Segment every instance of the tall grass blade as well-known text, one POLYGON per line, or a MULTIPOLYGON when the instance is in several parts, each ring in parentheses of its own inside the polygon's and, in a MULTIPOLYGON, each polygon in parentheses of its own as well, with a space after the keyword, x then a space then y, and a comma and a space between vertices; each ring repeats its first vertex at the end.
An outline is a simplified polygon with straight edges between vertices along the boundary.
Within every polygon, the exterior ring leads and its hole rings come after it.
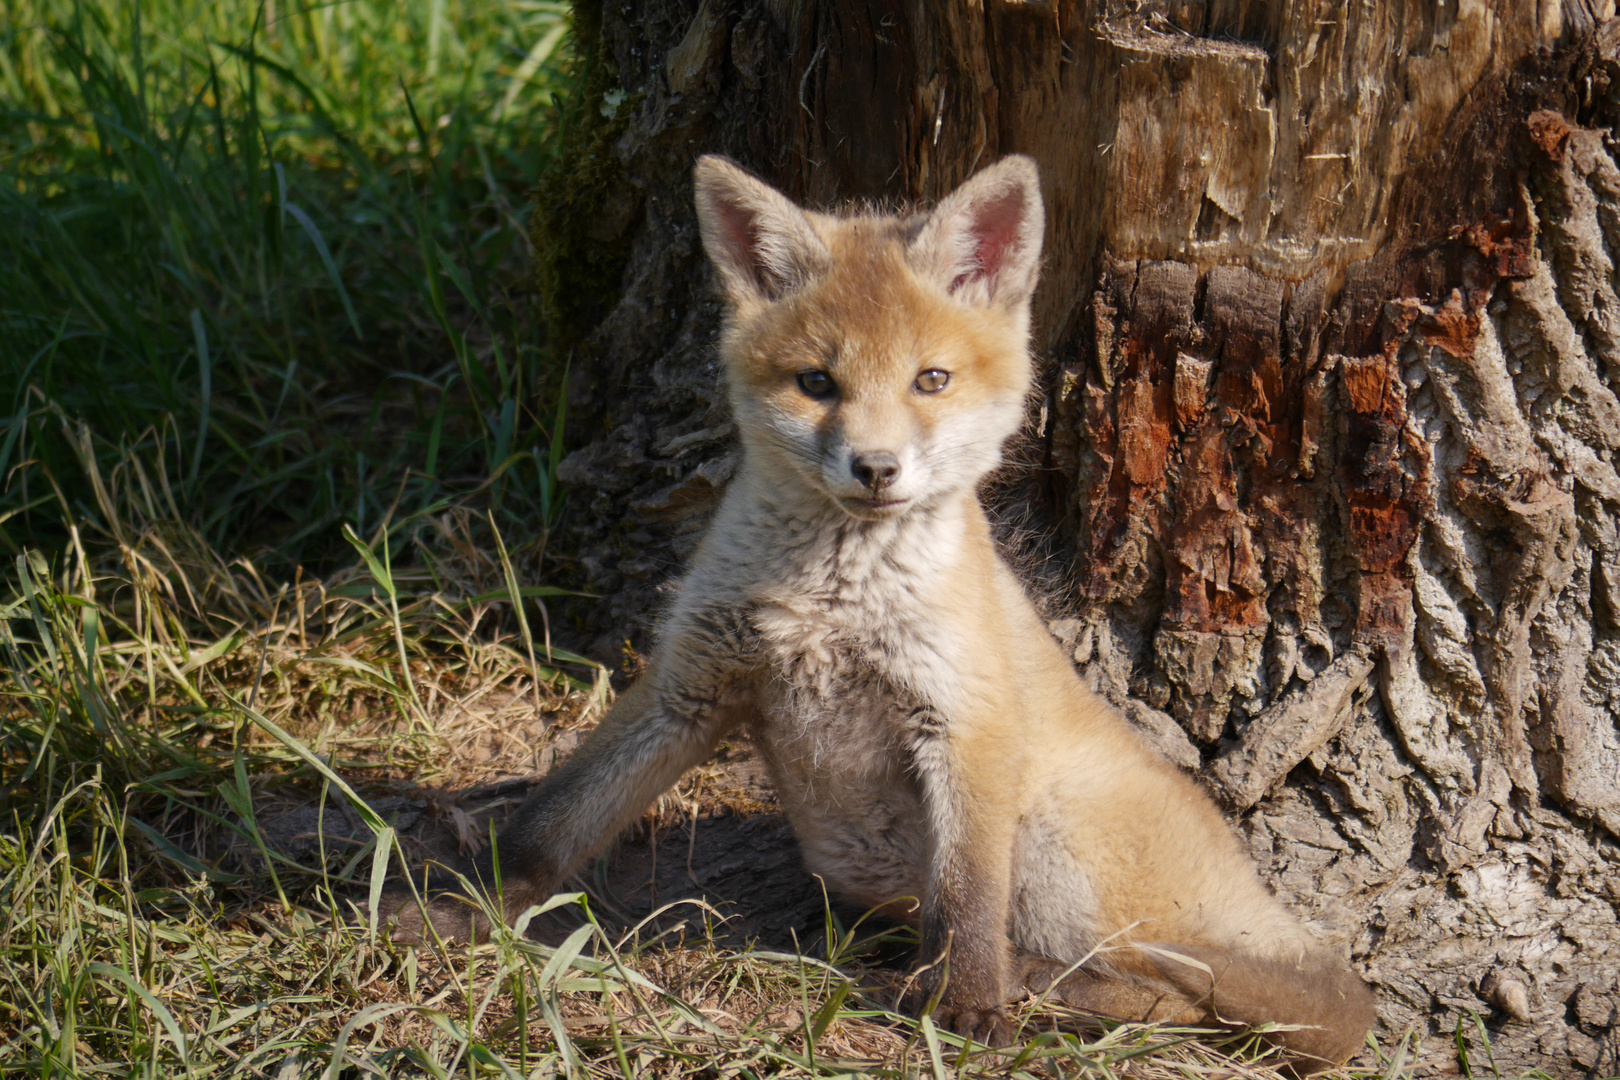
POLYGON ((283 201, 282 208, 295 219, 315 247, 330 279, 337 292, 357 339, 365 340, 358 315, 326 242, 319 229, 306 212, 298 205, 289 201, 283 201))
POLYGON ((571 27, 565 22, 559 21, 540 37, 511 76, 508 88, 494 114, 496 119, 503 117, 530 83, 539 69, 551 56, 571 27))
POLYGON ((307 748, 304 744, 267 717, 255 710, 238 703, 237 707, 241 709, 250 721, 280 742, 341 792, 366 824, 377 837, 391 828, 331 766, 307 748))
POLYGON ((174 1044, 176 1051, 186 1068, 187 1074, 191 1073, 190 1057, 188 1043, 173 1013, 130 973, 117 966, 93 961, 88 966, 88 973, 117 981, 127 987, 158 1020, 174 1044))
POLYGON ((368 919, 367 934, 368 940, 376 940, 382 896, 386 882, 391 855, 396 846, 396 833, 390 825, 377 833, 375 839, 375 849, 372 859, 367 908, 368 919))
POLYGON ((213 366, 207 333, 200 311, 194 307, 190 312, 189 319, 195 342, 199 367, 198 430, 190 478, 191 485, 195 486, 199 477, 206 447, 210 420, 213 366))

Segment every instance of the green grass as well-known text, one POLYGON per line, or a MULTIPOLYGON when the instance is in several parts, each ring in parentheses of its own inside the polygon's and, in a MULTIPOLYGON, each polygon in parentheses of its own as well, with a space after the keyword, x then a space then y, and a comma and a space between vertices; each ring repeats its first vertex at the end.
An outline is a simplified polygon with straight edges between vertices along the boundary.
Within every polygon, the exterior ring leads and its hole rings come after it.
MULTIPOLYGON (((863 966, 857 933, 829 921, 825 959, 718 946, 708 931, 715 912, 692 908, 685 941, 631 931, 609 935, 592 919, 557 947, 505 933, 480 948, 399 947, 377 933, 375 905, 383 872, 399 868, 398 834, 369 804, 414 781, 458 787, 470 781, 466 704, 503 695, 574 728, 600 714, 606 688, 599 669, 534 640, 510 613, 523 604, 543 612, 544 588, 519 589, 509 560, 483 558, 473 545, 418 544, 408 570, 367 549, 363 567, 273 587, 248 559, 224 564, 162 520, 121 520, 122 549, 77 549, 61 568, 36 553, 16 560, 13 595, 0 612, 0 1077, 516 1076, 805 1077, 1189 1077, 1232 1066, 1228 1058, 1173 1027, 1121 1025, 1080 1034, 1052 1030, 1064 1014, 1023 1006, 1027 1045, 1014 1054, 991 1054, 887 1009, 900 974, 863 966), (361 821, 360 839, 298 845, 272 830, 273 807, 291 804, 361 821)), ((1239 1061, 1240 1074, 1275 1080, 1276 1073, 1239 1061)))
POLYGON ((88 464, 139 469, 156 511, 197 525, 206 542, 229 553, 274 551, 283 565, 342 556, 341 523, 369 535, 384 518, 423 513, 476 490, 505 520, 544 530, 561 509, 552 480, 560 367, 546 348, 527 288, 526 197, 552 159, 552 93, 566 91, 567 12, 552 0, 408 3, 368 0, 326 4, 8 0, 0 4, 0 536, 0 548, 64 550, 64 519, 107 534, 110 513, 89 482, 88 464))

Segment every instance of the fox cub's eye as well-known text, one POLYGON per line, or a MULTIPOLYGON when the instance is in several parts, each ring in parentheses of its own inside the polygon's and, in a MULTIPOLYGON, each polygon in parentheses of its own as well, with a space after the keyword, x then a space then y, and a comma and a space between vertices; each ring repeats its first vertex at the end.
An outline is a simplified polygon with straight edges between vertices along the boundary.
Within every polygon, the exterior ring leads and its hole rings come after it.
POLYGON ((914 385, 917 390, 924 393, 932 394, 941 391, 948 383, 950 376, 948 372, 940 369, 930 369, 922 372, 917 378, 914 385))
POLYGON ((798 374, 796 380, 799 387, 807 396, 817 399, 824 399, 832 397, 837 392, 837 386, 832 377, 822 370, 808 370, 798 374))

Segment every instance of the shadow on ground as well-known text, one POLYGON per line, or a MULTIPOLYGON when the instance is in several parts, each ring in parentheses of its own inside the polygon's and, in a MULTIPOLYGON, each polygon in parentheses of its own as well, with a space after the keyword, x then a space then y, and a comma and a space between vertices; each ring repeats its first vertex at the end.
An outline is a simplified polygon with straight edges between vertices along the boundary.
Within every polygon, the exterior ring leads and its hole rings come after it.
MULTIPOLYGON (((821 883, 804 869, 795 838, 771 791, 762 763, 746 743, 729 743, 717 759, 694 773, 565 887, 586 892, 597 919, 611 935, 642 925, 641 940, 668 933, 674 940, 703 938, 709 931, 721 945, 824 956, 828 907, 846 927, 861 917, 861 910, 824 894, 821 883)), ((395 826, 408 861, 417 869, 429 862, 453 865, 488 840, 491 823, 498 830, 540 778, 524 776, 457 790, 414 788, 370 798, 369 805, 395 826)), ((324 806, 307 801, 258 807, 259 829, 269 845, 306 866, 333 862, 332 852, 357 851, 371 836, 363 821, 334 794, 324 806)), ((530 935, 544 941, 565 936, 584 917, 577 907, 567 907, 535 921, 530 935)), ((554 746, 555 758, 565 757, 571 746, 554 746)))

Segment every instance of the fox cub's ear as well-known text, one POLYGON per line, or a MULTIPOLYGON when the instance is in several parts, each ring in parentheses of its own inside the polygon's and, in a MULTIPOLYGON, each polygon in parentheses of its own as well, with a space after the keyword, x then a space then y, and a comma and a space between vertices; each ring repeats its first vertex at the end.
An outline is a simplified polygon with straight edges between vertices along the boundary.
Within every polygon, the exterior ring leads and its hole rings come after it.
POLYGON ((699 159, 694 170, 696 205, 703 244, 734 304, 781 299, 827 269, 831 261, 827 249, 814 232, 805 213, 782 194, 724 158, 710 155, 699 159))
POLYGON ((1027 156, 1008 156, 973 177, 944 199, 926 220, 907 252, 915 270, 964 302, 980 307, 997 307, 1012 311, 1029 303, 1035 287, 1044 232, 1044 214, 1035 162, 1027 156))

